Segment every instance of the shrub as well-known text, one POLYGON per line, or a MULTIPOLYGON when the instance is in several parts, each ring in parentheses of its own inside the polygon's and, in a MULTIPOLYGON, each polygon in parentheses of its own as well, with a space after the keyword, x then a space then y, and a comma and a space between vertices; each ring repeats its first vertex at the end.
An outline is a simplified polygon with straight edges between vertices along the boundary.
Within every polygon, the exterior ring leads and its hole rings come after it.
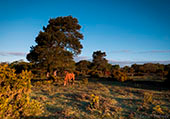
POLYGON ((96 109, 99 108, 99 96, 94 95, 93 93, 91 96, 90 108, 91 107, 92 109, 96 109))
POLYGON ((154 102, 153 101, 153 94, 151 93, 146 92, 145 94, 144 92, 143 104, 146 104, 154 102))
POLYGON ((77 77, 78 76, 82 73, 79 71, 74 71, 74 73, 77 77))
POLYGON ((124 81, 128 80, 126 73, 122 72, 119 70, 114 70, 112 74, 112 78, 113 78, 119 81, 124 82, 124 81))
POLYGON ((170 71, 169 71, 166 76, 167 80, 166 78, 165 83, 166 81, 169 85, 170 81, 170 71))
POLYGON ((0 65, 0 118, 7 118, 5 119, 11 118, 15 118, 15 119, 27 116, 36 115, 40 114, 41 112, 41 105, 37 102, 34 100, 30 100, 29 95, 31 91, 31 83, 30 81, 32 73, 27 71, 22 71, 22 73, 18 74, 16 74, 14 69, 10 69, 8 65, 0 65))
POLYGON ((90 72, 88 73, 92 76, 90 77, 99 78, 103 77, 102 71, 94 70, 93 70, 90 72))
POLYGON ((87 85, 88 83, 88 78, 84 78, 82 81, 83 84, 87 85))
POLYGON ((159 106, 161 105, 155 105, 157 106, 153 107, 153 110, 160 114, 164 114, 164 113, 161 107, 159 106))

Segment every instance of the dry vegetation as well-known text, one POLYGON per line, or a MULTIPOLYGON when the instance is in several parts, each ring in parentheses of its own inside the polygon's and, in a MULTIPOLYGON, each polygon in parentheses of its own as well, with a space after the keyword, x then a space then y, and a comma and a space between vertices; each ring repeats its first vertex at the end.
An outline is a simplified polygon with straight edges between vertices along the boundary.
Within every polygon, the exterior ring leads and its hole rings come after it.
POLYGON ((130 77, 121 72, 114 72, 112 77, 107 78, 103 77, 93 77, 89 75, 79 76, 76 77, 76 81, 74 85, 63 86, 64 81, 62 77, 52 77, 48 79, 41 79, 43 78, 36 79, 32 78, 32 74, 31 71, 23 71, 17 75, 14 69, 12 69, 6 65, 0 65, 0 79, 1 77, 0 86, 0 119, 17 119, 21 118, 26 119, 154 119, 168 119, 170 116, 170 91, 166 84, 169 83, 162 80, 153 79, 156 77, 151 75, 147 76, 132 76, 130 77), (121 78, 122 76, 127 78, 121 78))
POLYGON ((26 118, 53 119, 100 119, 149 119, 153 118, 158 119, 167 119, 170 117, 169 112, 170 114, 170 90, 152 86, 152 88, 145 88, 150 86, 143 87, 143 84, 138 83, 126 82, 123 83, 115 81, 107 81, 104 79, 93 79, 89 78, 89 81, 87 78, 82 80, 80 79, 76 81, 75 85, 72 85, 64 87, 62 82, 55 84, 51 84, 50 80, 44 83, 40 82, 34 82, 32 89, 31 98, 36 100, 44 104, 44 112, 40 116, 34 117, 28 117, 26 118), (93 103, 96 106, 92 106, 93 103))
POLYGON ((30 100, 31 85, 31 81, 30 81, 32 76, 31 72, 26 71, 22 71, 22 73, 18 74, 16 74, 14 69, 11 69, 7 66, 9 65, 0 65, 0 119, 19 119, 23 117, 30 116, 38 115, 42 113, 40 112, 43 112, 43 108, 41 102, 40 104, 37 100, 31 99, 30 100))

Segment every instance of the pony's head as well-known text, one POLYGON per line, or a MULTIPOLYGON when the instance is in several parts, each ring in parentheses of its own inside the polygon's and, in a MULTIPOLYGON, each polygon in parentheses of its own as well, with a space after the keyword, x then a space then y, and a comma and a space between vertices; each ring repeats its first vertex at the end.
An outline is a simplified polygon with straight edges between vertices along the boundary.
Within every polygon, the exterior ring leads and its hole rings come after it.
POLYGON ((69 71, 64 71, 65 74, 69 73, 67 72, 69 71))

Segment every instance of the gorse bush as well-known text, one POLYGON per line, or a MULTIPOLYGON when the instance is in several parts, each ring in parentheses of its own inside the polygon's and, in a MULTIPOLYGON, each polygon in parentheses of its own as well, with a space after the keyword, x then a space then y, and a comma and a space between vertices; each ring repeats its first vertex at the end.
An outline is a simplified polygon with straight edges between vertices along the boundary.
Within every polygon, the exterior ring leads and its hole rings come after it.
POLYGON ((159 106, 161 105, 155 105, 157 106, 153 107, 153 110, 157 112, 159 114, 164 114, 164 113, 161 107, 159 106))
POLYGON ((93 109, 95 109, 99 108, 99 96, 92 94, 91 97, 90 107, 93 109))
POLYGON ((93 70, 89 72, 90 73, 88 74, 92 76, 90 77, 99 78, 103 77, 102 71, 94 70, 93 70))
POLYGON ((151 93, 144 93, 143 104, 153 103, 153 94, 151 93))
POLYGON ((22 71, 22 73, 18 74, 16 74, 14 69, 10 69, 8 65, 0 65, 0 119, 6 119, 13 118, 17 119, 22 117, 29 116, 37 115, 41 113, 41 104, 35 100, 30 100, 29 95, 31 91, 31 83, 30 81, 32 73, 27 71, 22 71))
POLYGON ((127 80, 128 80, 126 73, 122 72, 119 70, 114 70, 112 73, 112 78, 113 78, 119 81, 123 82, 127 80))

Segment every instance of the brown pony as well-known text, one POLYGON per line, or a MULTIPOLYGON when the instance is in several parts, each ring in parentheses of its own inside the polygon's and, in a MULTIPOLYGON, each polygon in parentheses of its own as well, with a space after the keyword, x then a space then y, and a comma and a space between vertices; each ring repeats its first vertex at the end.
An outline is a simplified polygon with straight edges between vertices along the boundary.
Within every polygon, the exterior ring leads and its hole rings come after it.
POLYGON ((73 81, 73 86, 74 84, 75 77, 74 73, 70 73, 66 71, 65 72, 66 75, 64 81, 64 86, 68 84, 70 81, 70 84, 72 79, 73 81))

